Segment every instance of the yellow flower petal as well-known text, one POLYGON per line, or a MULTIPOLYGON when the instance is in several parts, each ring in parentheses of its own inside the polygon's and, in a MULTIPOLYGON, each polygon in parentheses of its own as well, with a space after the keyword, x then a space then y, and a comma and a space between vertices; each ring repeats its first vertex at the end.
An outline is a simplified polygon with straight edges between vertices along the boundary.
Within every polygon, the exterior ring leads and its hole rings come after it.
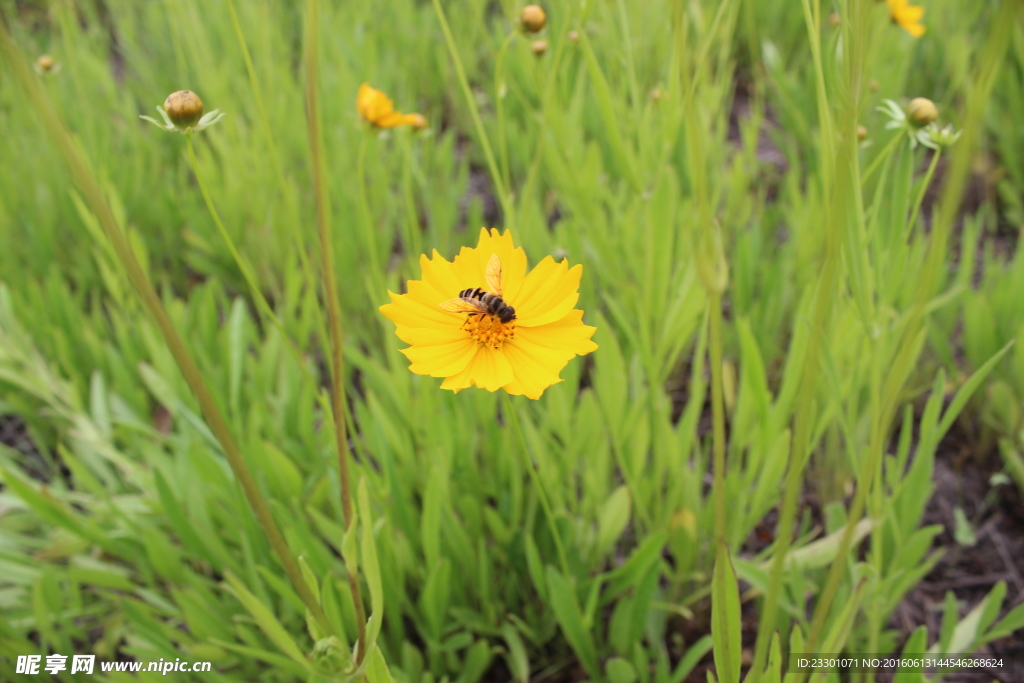
POLYGON ((462 341, 467 337, 461 329, 453 327, 446 327, 445 329, 417 328, 400 325, 396 325, 396 335, 405 342, 422 346, 431 346, 462 341))
POLYGON ((418 327, 440 329, 445 329, 452 326, 452 314, 443 311, 439 308, 429 306, 407 295, 398 295, 388 291, 392 303, 381 306, 379 310, 394 323, 411 327, 418 327))
POLYGON ((373 122, 377 127, 384 128, 393 128, 408 124, 405 119, 405 116, 399 112, 391 111, 380 116, 373 122))
POLYGON ((421 255, 420 264, 422 271, 422 282, 434 289, 437 304, 457 296, 458 292, 468 287, 464 280, 459 278, 452 263, 443 258, 435 249, 431 260, 425 255, 421 255))
POLYGON ((919 37, 925 33, 926 28, 919 23, 924 14, 924 8, 919 6, 910 5, 908 0, 887 0, 887 4, 892 20, 914 37, 919 37))
POLYGON ((484 345, 475 344, 476 349, 469 362, 463 370, 447 378, 442 384, 442 388, 456 391, 473 386, 477 386, 493 392, 512 381, 513 377, 512 369, 504 353, 484 345))
POLYGON ((460 282, 466 283, 460 289, 471 287, 481 287, 487 289, 486 270, 492 255, 497 254, 502 264, 502 296, 509 304, 514 300, 526 275, 527 261, 525 252, 521 247, 515 248, 510 231, 506 231, 503 236, 495 229, 481 228, 477 248, 463 247, 453 264, 455 274, 460 278, 460 282))
POLYGON ((923 25, 918 23, 916 24, 908 24, 904 23, 902 26, 909 34, 916 38, 922 36, 926 31, 926 27, 923 25))
POLYGON ((433 345, 423 345, 419 343, 401 351, 411 361, 410 370, 417 374, 439 377, 447 377, 462 372, 473 360, 476 351, 475 347, 481 347, 468 338, 455 341, 433 345))
POLYGON ((908 23, 918 22, 924 16, 924 8, 919 6, 914 6, 908 5, 902 9, 900 18, 901 22, 908 23))
POLYGON ((595 351, 598 347, 591 339, 592 335, 596 332, 596 328, 582 324, 583 311, 577 309, 572 311, 559 321, 538 327, 518 327, 516 334, 516 340, 524 340, 537 345, 553 349, 560 349, 570 352, 574 355, 583 355, 595 351))
POLYGON ((517 335, 516 339, 505 343, 502 348, 514 370, 515 379, 504 386, 507 392, 514 395, 524 394, 533 399, 538 399, 547 387, 562 381, 558 374, 575 354, 570 351, 558 350, 545 347, 517 335))
POLYGON ((528 327, 544 325, 561 319, 573 309, 579 298, 578 289, 583 270, 582 265, 578 264, 572 268, 568 268, 567 260, 557 264, 554 269, 547 268, 534 280, 534 274, 540 272, 540 265, 529 274, 521 290, 520 299, 515 304, 520 326, 528 327), (530 296, 524 296, 523 292, 528 292, 530 296), (539 281, 541 277, 545 277, 544 281, 539 281))

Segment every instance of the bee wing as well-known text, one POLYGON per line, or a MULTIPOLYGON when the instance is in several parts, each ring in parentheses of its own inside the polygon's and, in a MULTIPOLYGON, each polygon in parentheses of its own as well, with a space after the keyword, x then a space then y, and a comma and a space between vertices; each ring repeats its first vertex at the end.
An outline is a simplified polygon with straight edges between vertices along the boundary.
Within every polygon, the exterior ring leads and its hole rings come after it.
POLYGON ((497 254, 492 254, 486 269, 486 279, 488 290, 500 297, 502 294, 501 280, 502 282, 502 268, 500 259, 497 254))
POLYGON ((487 307, 479 300, 470 298, 454 298, 441 303, 440 308, 446 311, 456 313, 488 313, 487 307))

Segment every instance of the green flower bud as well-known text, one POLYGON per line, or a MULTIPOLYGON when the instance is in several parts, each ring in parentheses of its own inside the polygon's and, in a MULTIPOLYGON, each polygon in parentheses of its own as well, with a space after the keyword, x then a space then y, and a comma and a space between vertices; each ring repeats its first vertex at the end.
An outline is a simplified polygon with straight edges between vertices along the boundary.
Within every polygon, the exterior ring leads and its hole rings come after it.
POLYGON ((196 125, 202 117, 204 109, 203 101, 193 92, 185 90, 172 93, 167 97, 163 106, 166 113, 171 122, 178 128, 188 128, 196 125))
POLYGON ((912 100, 909 105, 907 111, 909 118, 913 124, 919 127, 925 126, 935 121, 938 117, 938 111, 936 105, 930 99, 919 97, 912 100))

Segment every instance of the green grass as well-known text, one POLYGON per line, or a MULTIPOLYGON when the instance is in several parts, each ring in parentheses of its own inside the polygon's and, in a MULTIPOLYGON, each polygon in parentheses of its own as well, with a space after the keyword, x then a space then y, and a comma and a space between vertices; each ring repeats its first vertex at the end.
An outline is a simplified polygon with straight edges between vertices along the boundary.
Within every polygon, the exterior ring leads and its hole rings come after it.
POLYGON ((978 453, 997 446, 1011 478, 1024 490, 1024 307, 1024 259, 1015 240, 1024 220, 1024 161, 1018 113, 1024 105, 1024 32, 1019 3, 926 2, 926 36, 913 40, 875 2, 591 2, 548 5, 547 53, 539 59, 515 24, 521 6, 510 2, 238 3, 229 3, 111 1, 2 7, 16 49, 4 49, 0 109, 0 414, 24 419, 38 455, 0 448, 0 675, 13 679, 18 654, 212 660, 204 681, 394 681, 569 680, 676 683, 710 662, 716 681, 778 681, 783 652, 968 652, 1024 626, 1024 608, 1005 609, 1003 583, 978 604, 946 603, 941 632, 896 633, 888 622, 900 601, 938 561, 937 527, 921 525, 943 436, 960 420, 979 426, 978 453), (419 254, 473 246, 483 224, 511 230, 534 264, 549 253, 584 265, 580 302, 600 350, 569 365, 540 401, 439 389, 440 380, 413 375, 380 305, 419 275, 419 254), (878 105, 926 95, 964 136, 940 156, 888 124, 878 105), (137 119, 175 90, 191 88, 226 119, 188 141, 137 119), (430 122, 429 131, 370 132, 355 113, 356 88, 367 81, 430 122), (40 76, 23 64, 47 52, 62 68, 40 76), (762 550, 750 540, 770 515, 776 540, 762 550), (351 468, 351 491, 343 495, 339 457, 351 468), (822 502, 817 516, 800 502, 808 489, 822 502), (760 628, 740 634, 741 613, 754 614, 760 628))

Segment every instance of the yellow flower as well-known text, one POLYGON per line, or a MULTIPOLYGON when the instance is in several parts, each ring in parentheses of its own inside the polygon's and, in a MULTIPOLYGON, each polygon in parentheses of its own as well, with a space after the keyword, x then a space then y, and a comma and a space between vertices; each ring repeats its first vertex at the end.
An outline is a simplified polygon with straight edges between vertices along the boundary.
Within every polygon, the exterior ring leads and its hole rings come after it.
POLYGON ((910 5, 908 0, 886 0, 893 22, 899 25, 911 35, 915 37, 921 37, 925 32, 927 28, 919 22, 925 12, 923 7, 910 5))
POLYGON ((582 324, 583 311, 575 308, 583 265, 569 267, 566 259, 558 262, 548 255, 528 273, 525 250, 515 247, 510 233, 482 228, 477 248, 464 247, 451 263, 434 250, 432 259, 421 255, 422 280, 409 281, 407 294, 388 293, 392 302, 379 308, 396 326, 396 335, 411 346, 401 351, 410 359, 413 373, 446 378, 440 387, 456 392, 471 386, 538 399, 546 388, 560 381, 559 373, 574 356, 586 354, 598 349, 591 339, 596 328, 582 324))
POLYGON ((380 128, 393 128, 408 125, 419 128, 427 126, 425 118, 419 114, 405 114, 395 111, 392 100, 384 93, 364 83, 360 86, 357 97, 357 111, 362 118, 374 126, 380 128))

